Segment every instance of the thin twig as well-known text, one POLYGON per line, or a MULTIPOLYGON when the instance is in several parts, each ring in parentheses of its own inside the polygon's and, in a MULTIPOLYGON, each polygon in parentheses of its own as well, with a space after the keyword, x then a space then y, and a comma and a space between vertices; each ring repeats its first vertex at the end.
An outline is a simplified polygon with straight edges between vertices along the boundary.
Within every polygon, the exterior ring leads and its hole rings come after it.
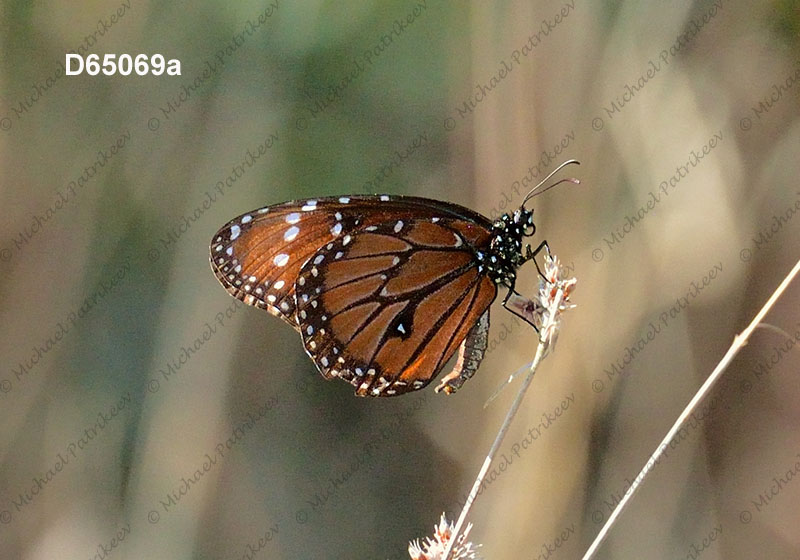
POLYGON ((453 530, 453 537, 449 542, 443 558, 447 560, 469 512, 487 472, 502 442, 528 388, 544 353, 544 344, 540 341, 534 359, 518 393, 502 424, 498 433, 486 457, 481 469, 453 530))
POLYGON ((731 346, 716 367, 691 400, 648 460, 610 516, 581 560, 588 560, 593 557, 605 539, 609 530, 640 486, 646 475, 660 459, 667 445, 671 442, 686 420, 706 396, 735 356, 746 343, 752 333, 800 270, 800 260, 793 268, 745 330, 735 337, 731 346))
MULTIPOLYGON (((477 496, 486 474, 493 460, 503 441, 511 423, 517 412, 524 396, 544 355, 549 343, 548 335, 551 331, 552 325, 544 324, 540 330, 540 337, 536 353, 518 393, 509 410, 487 455, 466 502, 454 527, 451 538, 448 542, 442 560, 448 560, 469 512, 477 496)), ((554 309, 558 310, 566 297, 562 288, 559 288, 554 298, 554 309)), ((551 321, 555 321, 558 315, 553 312, 550 316, 551 321)))

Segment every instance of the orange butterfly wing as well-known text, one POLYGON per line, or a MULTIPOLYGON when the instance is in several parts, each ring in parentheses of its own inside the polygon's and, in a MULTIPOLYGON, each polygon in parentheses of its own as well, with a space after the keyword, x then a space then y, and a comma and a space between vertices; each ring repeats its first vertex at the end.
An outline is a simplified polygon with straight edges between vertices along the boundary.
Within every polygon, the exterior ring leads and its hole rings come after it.
POLYGON ((454 218, 415 218, 372 224, 338 238, 320 248, 301 269, 296 284, 297 321, 307 351, 325 378, 339 377, 356 386, 358 395, 391 396, 422 388, 430 382, 453 354, 496 297, 498 287, 484 273, 474 254, 488 246, 489 231, 467 220, 454 218))
POLYGON ((230 222, 215 235, 210 250, 210 260, 212 268, 217 278, 230 294, 248 304, 264 309, 281 318, 296 329, 294 292, 295 282, 300 269, 307 259, 315 253, 319 246, 335 238, 346 227, 353 227, 354 218, 345 219, 343 215, 320 210, 318 201, 311 200, 304 203, 288 203, 264 208, 239 216, 230 222))
POLYGON ((379 196, 356 196, 326 197, 313 200, 287 202, 262 208, 242 215, 232 220, 214 235, 210 248, 210 262, 217 279, 231 295, 249 305, 264 309, 284 320, 295 329, 299 329, 295 316, 295 283, 301 268, 320 248, 358 228, 387 221, 393 216, 413 215, 422 218, 450 217, 464 219, 477 232, 486 231, 491 225, 483 216, 461 206, 423 198, 383 195, 379 196))

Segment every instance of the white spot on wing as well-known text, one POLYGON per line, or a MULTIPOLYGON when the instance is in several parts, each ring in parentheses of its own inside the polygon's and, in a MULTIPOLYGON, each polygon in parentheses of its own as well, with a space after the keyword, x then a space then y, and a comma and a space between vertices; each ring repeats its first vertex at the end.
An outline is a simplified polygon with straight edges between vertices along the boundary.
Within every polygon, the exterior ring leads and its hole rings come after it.
POLYGON ((300 229, 296 226, 292 225, 289 229, 288 228, 284 234, 284 240, 288 242, 294 240, 297 236, 299 233, 300 229))
POLYGON ((324 259, 324 255, 321 254, 316 256, 313 262, 316 265, 320 264, 324 259))
POLYGON ((345 204, 349 203, 350 202, 350 198, 348 197, 340 197, 339 200, 340 203, 345 204))
POLYGON ((286 265, 287 264, 289 260, 289 256, 286 254, 282 253, 277 255, 273 258, 273 263, 277 266, 281 267, 286 265))
POLYGON ((301 216, 299 213, 295 212, 288 214, 285 219, 285 221, 289 224, 294 224, 298 222, 300 220, 301 216))
POLYGON ((310 211, 316 209, 317 201, 315 200, 310 200, 306 202, 306 203, 301 209, 304 211, 310 211))
POLYGON ((241 222, 242 224, 246 224, 250 222, 252 220, 252 216, 250 215, 246 215, 242 217, 241 222))
POLYGON ((343 239, 343 246, 346 246, 351 241, 351 237, 348 233, 343 239))
POLYGON ((279 280, 273 285, 273 289, 278 290, 279 290, 284 287, 285 283, 284 280, 279 280))
POLYGON ((389 196, 385 195, 381 195, 380 198, 381 201, 389 201, 389 196))
POLYGON ((231 235, 230 239, 233 240, 237 239, 241 232, 241 228, 237 225, 233 225, 232 227, 231 225, 231 235))
POLYGON ((394 227, 394 231, 395 233, 399 233, 402 230, 403 226, 404 225, 402 220, 398 220, 394 227))
POLYGON ((340 223, 336 223, 330 230, 333 235, 337 236, 341 233, 342 229, 342 224, 340 223))
POLYGON ((462 240, 460 236, 454 233, 453 234, 456 239, 456 242, 455 247, 459 247, 463 244, 462 240))

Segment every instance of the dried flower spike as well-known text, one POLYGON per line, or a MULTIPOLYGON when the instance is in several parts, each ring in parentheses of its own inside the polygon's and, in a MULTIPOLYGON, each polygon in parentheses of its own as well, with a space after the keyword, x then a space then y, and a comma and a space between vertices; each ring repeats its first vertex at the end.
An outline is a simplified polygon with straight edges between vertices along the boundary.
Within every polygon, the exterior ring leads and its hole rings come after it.
POLYGON ((547 251, 544 258, 544 271, 539 277, 539 288, 537 297, 533 300, 529 300, 515 293, 510 294, 506 304, 514 312, 524 318, 538 329, 545 351, 555 344, 560 326, 562 312, 575 306, 569 302, 569 297, 577 282, 576 278, 567 278, 567 271, 562 267, 558 258, 547 251))
POLYGON ((564 310, 574 307, 569 301, 569 297, 577 282, 576 278, 566 278, 566 272, 561 266, 559 259, 548 252, 545 258, 544 271, 544 279, 540 278, 539 295, 539 303, 542 307, 540 334, 540 339, 545 345, 545 349, 555 345, 560 327, 561 315, 564 310))
MULTIPOLYGON (((443 512, 438 526, 434 527, 434 538, 426 537, 424 542, 421 546, 418 538, 410 542, 408 550, 412 560, 443 560, 447 544, 452 537, 453 531, 453 525, 449 523, 443 512)), ((477 549, 480 545, 476 546, 467 540, 472 525, 470 523, 459 537, 450 555, 451 560, 478 560, 477 549)))

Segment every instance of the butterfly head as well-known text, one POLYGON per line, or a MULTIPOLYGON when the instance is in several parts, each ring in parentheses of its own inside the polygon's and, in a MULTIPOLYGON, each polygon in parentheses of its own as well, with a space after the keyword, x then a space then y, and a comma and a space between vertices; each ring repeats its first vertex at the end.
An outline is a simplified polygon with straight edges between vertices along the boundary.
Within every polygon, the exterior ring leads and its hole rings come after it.
POLYGON ((522 236, 528 237, 533 235, 536 229, 533 220, 533 210, 529 210, 522 206, 513 213, 512 219, 515 226, 520 229, 522 236))

